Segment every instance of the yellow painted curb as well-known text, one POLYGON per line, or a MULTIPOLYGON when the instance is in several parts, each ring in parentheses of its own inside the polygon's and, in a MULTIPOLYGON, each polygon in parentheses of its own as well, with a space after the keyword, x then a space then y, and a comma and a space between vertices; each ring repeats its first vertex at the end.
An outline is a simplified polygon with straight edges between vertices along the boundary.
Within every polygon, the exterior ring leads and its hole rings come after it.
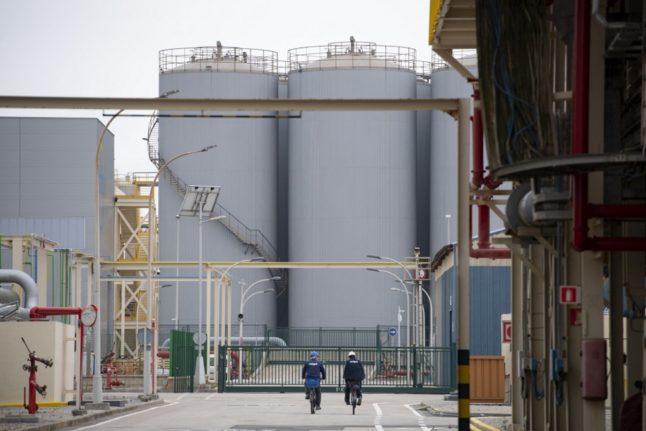
POLYGON ((499 429, 485 423, 479 420, 474 418, 470 418, 470 422, 474 425, 470 425, 470 428, 475 431, 480 431, 484 430, 489 431, 500 431, 499 429))

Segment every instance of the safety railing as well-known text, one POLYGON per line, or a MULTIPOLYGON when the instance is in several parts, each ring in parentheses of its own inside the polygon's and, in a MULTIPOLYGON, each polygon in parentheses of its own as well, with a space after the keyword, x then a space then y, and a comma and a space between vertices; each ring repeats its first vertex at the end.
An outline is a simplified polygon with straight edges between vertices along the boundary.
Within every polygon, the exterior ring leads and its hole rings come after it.
POLYGON ((278 73, 278 54, 274 51, 252 48, 230 47, 219 45, 213 46, 190 47, 166 49, 159 52, 159 67, 160 73, 174 72, 195 71, 252 72, 274 74, 278 73))
MULTIPOLYGON (((341 391, 344 386, 343 371, 348 351, 346 347, 280 347, 246 346, 241 350, 236 346, 220 346, 218 353, 218 391, 249 391, 253 390, 298 391, 303 390, 302 368, 312 350, 316 350, 326 369, 326 379, 320 383, 324 390, 341 391)), ((382 348, 359 348, 352 349, 363 364, 365 372, 363 387, 367 392, 390 392, 449 393, 455 386, 455 355, 451 348, 436 347, 382 348)))
POLYGON ((289 71, 367 68, 376 69, 380 68, 387 69, 403 69, 414 71, 415 67, 416 53, 415 49, 407 47, 379 45, 369 42, 347 41, 349 42, 334 42, 327 45, 295 48, 288 51, 289 71))
POLYGON ((415 60, 415 68, 417 79, 429 83, 431 82, 431 74, 433 70, 432 63, 429 61, 425 61, 415 60))

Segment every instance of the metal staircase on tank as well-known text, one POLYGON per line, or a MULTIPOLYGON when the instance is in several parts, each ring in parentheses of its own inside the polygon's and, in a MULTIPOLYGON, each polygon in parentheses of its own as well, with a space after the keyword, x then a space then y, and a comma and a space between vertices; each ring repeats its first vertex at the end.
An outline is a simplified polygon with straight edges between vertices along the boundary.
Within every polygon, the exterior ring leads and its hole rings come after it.
MULTIPOLYGON (((224 226, 243 244, 247 247, 247 251, 255 252, 269 262, 277 260, 277 253, 276 249, 263 232, 258 229, 250 228, 243 222, 220 204, 216 203, 213 212, 213 216, 226 216, 218 221, 224 226)), ((165 160, 159 156, 159 117, 156 115, 152 115, 149 123, 147 139, 149 158, 158 169, 165 164, 165 160)), ((275 276, 281 276, 280 280, 274 281, 276 289, 276 295, 279 296, 285 293, 288 285, 287 275, 288 271, 281 269, 267 268, 273 278, 275 276)), ((167 178, 169 182, 181 196, 185 196, 187 184, 180 178, 167 166, 163 174, 167 178)))

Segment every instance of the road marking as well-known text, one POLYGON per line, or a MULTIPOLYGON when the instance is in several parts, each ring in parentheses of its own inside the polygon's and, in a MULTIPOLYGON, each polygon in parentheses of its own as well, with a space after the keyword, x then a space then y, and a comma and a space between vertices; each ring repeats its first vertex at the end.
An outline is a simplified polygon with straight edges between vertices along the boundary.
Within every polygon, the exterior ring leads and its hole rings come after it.
POLYGON ((424 421, 424 417, 418 412, 408 404, 404 406, 409 409, 417 418, 418 424, 423 431, 430 431, 430 429, 426 427, 426 425, 424 421))
POLYGON ((185 393, 181 395, 177 398, 176 397, 176 402, 181 400, 189 394, 185 393))
POLYGON ((210 400, 217 394, 213 393, 215 394, 211 394, 206 397, 205 400, 210 400))
POLYGON ((91 425, 84 427, 78 428, 74 431, 81 431, 86 429, 90 429, 95 427, 109 423, 122 419, 143 413, 149 412, 153 410, 173 406, 179 403, 176 402, 172 403, 139 411, 121 416, 108 420, 91 425))
POLYGON ((383 426, 382 428, 381 421, 383 416, 383 412, 382 411, 377 403, 372 403, 373 407, 376 413, 376 415, 374 421, 374 425, 376 430, 379 431, 383 431, 383 426))

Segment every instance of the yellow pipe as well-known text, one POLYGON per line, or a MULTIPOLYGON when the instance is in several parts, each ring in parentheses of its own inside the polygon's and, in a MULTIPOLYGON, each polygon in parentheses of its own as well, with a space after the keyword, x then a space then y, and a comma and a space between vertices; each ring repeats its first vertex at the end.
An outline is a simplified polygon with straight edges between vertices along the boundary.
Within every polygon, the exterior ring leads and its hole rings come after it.
MULTIPOLYGON (((68 403, 62 402, 39 402, 38 405, 40 407, 64 407, 68 406, 68 403)), ((5 407, 9 408, 14 407, 24 407, 23 401, 19 403, 0 403, 0 408, 4 408, 5 407)))

